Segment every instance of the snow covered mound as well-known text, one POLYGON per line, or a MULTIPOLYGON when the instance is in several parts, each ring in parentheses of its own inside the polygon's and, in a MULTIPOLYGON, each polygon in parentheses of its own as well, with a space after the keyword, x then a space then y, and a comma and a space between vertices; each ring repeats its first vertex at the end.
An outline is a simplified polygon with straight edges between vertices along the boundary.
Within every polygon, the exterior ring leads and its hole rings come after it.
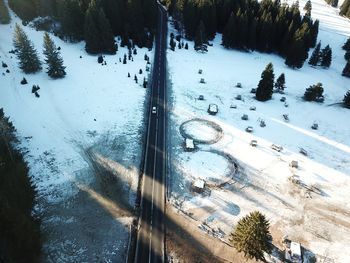
MULTIPOLYGON (((168 50, 168 61, 172 87, 172 144, 170 148, 173 162, 171 184, 173 199, 185 200, 181 208, 200 222, 204 222, 214 229, 219 228, 225 232, 227 238, 234 225, 241 217, 254 210, 260 210, 269 217, 275 244, 281 247, 280 241, 283 235, 301 243, 304 248, 321 260, 332 262, 350 262, 350 252, 344 249, 350 242, 350 206, 348 201, 350 197, 350 127, 349 122, 350 110, 344 108, 340 105, 346 92, 350 89, 350 80, 340 76, 346 62, 341 47, 350 35, 350 21, 337 15, 339 10, 328 6, 323 0, 312 0, 312 16, 320 20, 319 38, 323 47, 329 43, 333 52, 333 59, 330 69, 314 68, 305 63, 301 70, 292 70, 285 65, 282 57, 255 52, 247 53, 234 50, 226 50, 221 45, 221 35, 217 35, 207 54, 196 53, 191 42, 189 49, 168 50), (222 162, 208 155, 203 156, 203 151, 211 150, 224 152, 232 156, 242 168, 236 182, 221 189, 210 189, 210 195, 193 195, 190 190, 191 177, 201 174, 204 179, 210 173, 222 174, 226 169, 222 162), (215 122, 222 127, 224 136, 215 144, 198 146, 198 151, 191 153, 184 153, 181 147, 182 138, 179 129, 186 120, 201 118, 215 122), (286 87, 285 94, 274 93, 272 100, 265 102, 258 102, 250 91, 257 86, 263 69, 271 61, 273 65, 276 79, 283 72, 286 77, 286 87), (302 98, 306 88, 319 82, 323 82, 325 98, 324 103, 305 102, 302 98), (208 104, 217 104, 220 110, 216 116, 207 114, 208 104), (272 148, 272 144, 281 145, 284 149, 279 152, 272 148), (318 124, 317 131, 311 128, 314 122, 318 124), (256 148, 250 145, 253 139, 257 141, 256 148), (266 127, 260 127, 261 119, 265 121, 266 127), (244 114, 248 114, 248 120, 241 120, 244 114), (283 114, 288 114, 289 122, 284 119, 283 114), (206 100, 198 100, 199 95, 203 95, 206 100), (286 97, 286 103, 280 101, 281 97, 286 97), (242 88, 235 87, 237 83, 242 83, 242 88), (246 131, 249 126, 253 128, 251 133, 246 131), (199 82, 201 78, 205 78, 205 84, 199 82), (241 100, 236 99, 237 95, 241 95, 241 100), (201 68, 203 74, 197 74, 201 68)), ((205 128, 200 131, 212 136, 205 128)), ((307 1, 300 1, 301 9, 307 1)))

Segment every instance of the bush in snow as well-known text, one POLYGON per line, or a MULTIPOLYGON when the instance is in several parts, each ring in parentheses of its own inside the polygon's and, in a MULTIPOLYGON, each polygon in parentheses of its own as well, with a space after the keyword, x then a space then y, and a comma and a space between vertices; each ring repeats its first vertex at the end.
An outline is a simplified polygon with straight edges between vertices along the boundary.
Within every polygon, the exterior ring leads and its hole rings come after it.
POLYGON ((33 85, 32 88, 32 93, 36 93, 39 89, 40 91, 40 89, 39 85, 33 85))
POLYGON ((102 64, 104 60, 102 55, 99 55, 98 58, 98 63, 101 64, 102 64))
POLYGON ((20 83, 23 85, 27 84, 28 83, 26 79, 27 78, 23 78, 20 83))
POLYGON ((321 101, 323 97, 323 92, 324 90, 322 86, 322 83, 318 83, 315 85, 313 85, 306 89, 305 93, 304 94, 304 99, 307 101, 321 101))

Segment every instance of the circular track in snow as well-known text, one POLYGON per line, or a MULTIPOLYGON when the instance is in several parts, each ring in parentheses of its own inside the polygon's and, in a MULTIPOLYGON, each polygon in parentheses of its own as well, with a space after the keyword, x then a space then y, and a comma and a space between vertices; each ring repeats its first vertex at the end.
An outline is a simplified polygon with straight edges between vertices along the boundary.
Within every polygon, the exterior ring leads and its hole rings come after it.
POLYGON ((180 128, 180 132, 183 137, 191 139, 198 143, 207 144, 213 144, 217 142, 221 139, 223 135, 223 131, 221 127, 217 124, 214 122, 203 119, 196 118, 187 121, 181 124, 180 128))

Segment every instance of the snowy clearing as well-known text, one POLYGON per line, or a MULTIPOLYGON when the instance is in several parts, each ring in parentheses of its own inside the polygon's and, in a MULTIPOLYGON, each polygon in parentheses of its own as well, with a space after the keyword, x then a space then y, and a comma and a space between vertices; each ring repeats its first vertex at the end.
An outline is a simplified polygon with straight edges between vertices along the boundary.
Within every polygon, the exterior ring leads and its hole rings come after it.
MULTIPOLYGON (((225 50, 221 45, 221 35, 217 35, 207 54, 196 53, 191 42, 188 50, 167 51, 172 87, 172 104, 171 123, 172 136, 171 150, 172 162, 170 184, 173 203, 200 223, 204 222, 215 230, 222 229, 226 241, 234 225, 241 217, 254 210, 259 210, 269 217, 275 245, 282 249, 281 239, 285 234, 294 241, 300 242, 309 255, 314 254, 319 259, 345 263, 350 261, 350 251, 344 250, 350 243, 350 207, 349 203, 350 175, 350 127, 348 123, 350 111, 339 105, 350 86, 349 79, 342 77, 341 72, 345 65, 344 52, 341 47, 350 35, 350 21, 337 15, 338 9, 330 7, 323 0, 313 0, 312 16, 320 20, 319 38, 324 46, 329 44, 334 52, 331 69, 312 68, 306 62, 301 70, 293 70, 284 65, 284 59, 275 55, 264 54, 256 52, 246 53, 233 50, 225 50), (198 151, 191 153, 184 153, 181 144, 183 138, 180 133, 180 127, 185 121, 200 118, 217 123, 223 130, 223 139, 211 145, 198 144, 198 151), (211 195, 191 193, 192 176, 205 173, 225 174, 227 166, 210 155, 203 156, 203 152, 212 150, 226 153, 234 158, 240 168, 233 181, 221 188, 209 189, 211 195), (286 76, 286 95, 274 93, 273 99, 265 103, 256 101, 250 90, 256 88, 262 71, 269 62, 273 62, 275 78, 284 72, 286 76), (316 103, 304 102, 302 97, 306 88, 321 81, 325 90, 325 103, 316 103), (219 112, 215 117, 206 113, 210 103, 218 104, 219 112), (272 144, 281 145, 283 149, 280 153, 271 148, 272 144), (297 160, 298 168, 291 168, 290 163, 297 160), (319 124, 318 130, 310 129, 314 122, 319 124), (287 107, 280 100, 281 96, 286 96, 287 107), (265 120, 266 127, 259 127, 260 120, 265 120), (249 145, 253 139, 257 141, 256 148, 249 145), (253 127, 253 132, 249 133, 244 130, 249 126, 253 127), (299 152, 302 147, 309 155, 305 156, 299 152), (246 121, 241 119, 244 113, 250 117, 246 121), (289 122, 284 121, 283 114, 288 114, 289 122), (234 87, 238 82, 242 82, 242 88, 234 87), (197 100, 199 95, 204 95, 205 100, 197 100), (236 95, 242 95, 242 100, 235 100, 236 95), (205 79, 205 84, 198 83, 201 78, 205 79), (199 69, 203 70, 203 74, 198 74, 199 69), (237 108, 229 108, 234 104, 237 108), (249 110, 254 106, 256 110, 249 110)), ((192 137, 210 135, 209 128, 205 127, 199 131, 190 130, 192 137)), ((301 9, 307 1, 300 1, 301 9)))
MULTIPOLYGON (((133 56, 134 61, 127 60, 127 66, 120 62, 128 52, 127 48, 120 48, 116 55, 103 57, 108 65, 103 66, 97 63, 97 56, 90 56, 85 51, 83 42, 75 44, 65 42, 51 35, 57 47, 61 47, 61 52, 68 75, 64 79, 54 80, 49 78, 44 69, 37 74, 25 75, 19 70, 16 56, 8 52, 12 49, 12 37, 15 23, 22 24, 20 20, 11 12, 12 20, 11 25, 0 25, 0 60, 7 64, 11 73, 5 73, 5 69, 1 68, 0 82, 1 92, 0 105, 17 129, 22 146, 27 152, 25 157, 30 166, 30 173, 38 190, 38 199, 37 212, 43 219, 43 233, 45 237, 43 262, 93 262, 99 258, 108 263, 126 257, 129 232, 128 226, 133 218, 131 211, 134 204, 142 146, 143 134, 143 113, 146 91, 142 86, 143 78, 147 78, 145 54, 153 59, 153 54, 146 49, 137 49, 138 54, 133 56), (33 85, 40 85, 40 98, 36 98, 31 91, 33 85), (24 76, 28 80, 28 85, 19 85, 24 76), (137 85, 134 80, 135 73, 140 81, 137 85), (139 69, 143 69, 143 74, 139 74, 139 69), (129 71, 131 78, 127 77, 129 71)), ((35 46, 42 60, 43 32, 39 32, 27 26, 24 29, 35 46)))

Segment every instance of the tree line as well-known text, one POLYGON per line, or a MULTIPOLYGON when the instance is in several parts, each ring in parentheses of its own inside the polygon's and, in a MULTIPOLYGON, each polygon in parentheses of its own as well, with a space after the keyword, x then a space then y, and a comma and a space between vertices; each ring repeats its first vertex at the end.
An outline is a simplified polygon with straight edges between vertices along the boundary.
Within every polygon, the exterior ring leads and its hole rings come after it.
POLYGON ((60 26, 54 29, 59 36, 70 41, 75 41, 86 40, 87 44, 86 49, 89 53, 115 53, 116 49, 114 45, 114 36, 119 35, 122 39, 122 45, 128 45, 130 41, 134 44, 140 47, 147 47, 151 48, 153 43, 153 37, 157 21, 157 6, 156 1, 150 0, 9 0, 10 7, 24 20, 29 21, 38 16, 50 16, 59 22, 60 26))
POLYGON ((6 116, 1 108, 0 110, 0 181, 1 179, 0 190, 0 262, 16 263, 21 262, 39 262, 39 257, 41 249, 40 224, 40 220, 34 217, 32 213, 35 202, 36 191, 29 177, 27 164, 23 159, 21 152, 16 147, 17 139, 15 135, 15 128, 6 116))
POLYGON ((278 54, 286 58, 286 64, 293 68, 301 68, 308 55, 308 50, 316 45, 318 32, 319 22, 311 20, 311 3, 309 0, 304 8, 306 12, 304 16, 300 15, 298 0, 291 6, 282 3, 278 0, 274 1, 270 0, 263 0, 259 2, 255 0, 219 0, 215 1, 209 0, 173 0, 169 4, 169 11, 174 18, 178 21, 177 25, 177 29, 184 32, 187 38, 196 40, 199 34, 205 41, 213 39, 216 32, 222 33, 222 44, 227 48, 233 48, 245 50, 255 50, 268 53, 273 52, 278 54))
POLYGON ((4 0, 0 0, 0 24, 8 24, 10 22, 10 18, 8 9, 4 2, 4 0))

